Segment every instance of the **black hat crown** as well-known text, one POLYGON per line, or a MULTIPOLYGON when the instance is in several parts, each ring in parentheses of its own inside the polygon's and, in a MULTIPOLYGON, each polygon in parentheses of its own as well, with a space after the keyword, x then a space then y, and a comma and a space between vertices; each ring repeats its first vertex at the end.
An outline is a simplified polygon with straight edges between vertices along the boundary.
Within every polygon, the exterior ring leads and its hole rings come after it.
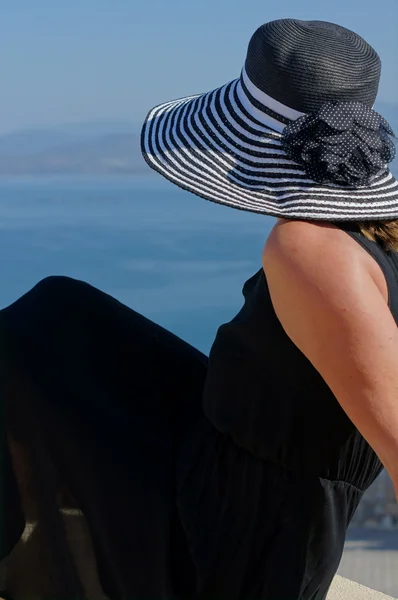
POLYGON ((300 112, 307 113, 320 109, 323 104, 333 102, 359 102, 372 107, 377 95, 381 69, 381 62, 377 53, 362 37, 343 27, 323 21, 306 21, 291 19, 283 19, 264 24, 254 33, 249 44, 245 67, 248 77, 259 89, 281 103, 300 112))

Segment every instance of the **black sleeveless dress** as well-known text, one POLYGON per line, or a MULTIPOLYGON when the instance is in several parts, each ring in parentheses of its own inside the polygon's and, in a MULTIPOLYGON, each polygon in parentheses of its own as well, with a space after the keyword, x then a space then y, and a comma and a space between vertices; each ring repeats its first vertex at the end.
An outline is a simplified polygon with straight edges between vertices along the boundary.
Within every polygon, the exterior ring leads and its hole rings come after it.
MULTIPOLYGON (((50 277, 0 313, 2 370, 1 386, 8 443, 3 443, 1 556, 14 555, 32 504, 40 535, 41 566, 46 570, 45 592, 59 599, 89 597, 58 509, 79 509, 84 515, 102 590, 111 600, 175 599, 226 600, 324 600, 340 562, 348 525, 363 494, 382 470, 380 461, 345 414, 321 377, 285 334, 273 309, 262 269, 243 286, 244 306, 235 318, 218 330, 209 359, 186 343, 105 294, 84 283, 62 277, 50 277), (28 491, 23 479, 26 472, 31 474, 28 491)), ((398 321, 398 258, 363 238, 353 227, 344 227, 379 263, 387 279, 391 312, 398 321)), ((18 598, 18 577, 28 579, 32 591, 34 576, 26 566, 14 577, 5 573, 2 586, 6 593, 18 598)))

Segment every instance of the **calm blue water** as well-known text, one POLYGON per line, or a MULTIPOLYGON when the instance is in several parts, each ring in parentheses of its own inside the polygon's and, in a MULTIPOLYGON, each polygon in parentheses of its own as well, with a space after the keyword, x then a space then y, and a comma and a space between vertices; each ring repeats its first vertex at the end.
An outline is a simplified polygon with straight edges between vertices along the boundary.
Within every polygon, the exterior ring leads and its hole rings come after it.
POLYGON ((241 288, 245 280, 260 268, 262 247, 274 221, 270 218, 234 210, 207 202, 180 190, 159 177, 137 178, 64 178, 0 179, 0 271, 3 279, 0 288, 0 308, 10 304, 42 278, 52 274, 61 274, 85 280, 156 321, 204 351, 208 351, 218 326, 233 316, 242 304, 241 288))

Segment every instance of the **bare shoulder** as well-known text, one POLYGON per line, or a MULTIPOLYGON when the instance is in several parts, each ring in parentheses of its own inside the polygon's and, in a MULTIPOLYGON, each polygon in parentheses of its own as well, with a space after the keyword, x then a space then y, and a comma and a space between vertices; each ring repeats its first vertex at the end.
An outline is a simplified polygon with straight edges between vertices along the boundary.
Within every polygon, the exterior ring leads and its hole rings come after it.
POLYGON ((301 221, 279 221, 273 229, 264 247, 263 256, 263 265, 266 276, 271 280, 275 279, 274 275, 284 277, 287 288, 294 280, 299 279, 301 285, 315 286, 322 289, 330 299, 330 294, 340 295, 349 293, 353 295, 362 293, 363 285, 375 284, 385 299, 389 297, 384 276, 379 266, 369 254, 354 240, 342 230, 332 224, 301 221))
POLYGON ((298 266, 302 263, 316 265, 323 261, 332 259, 333 264, 341 257, 346 265, 364 255, 360 247, 345 232, 331 224, 302 221, 295 221, 281 220, 274 226, 264 247, 264 256, 286 261, 293 262, 298 266))

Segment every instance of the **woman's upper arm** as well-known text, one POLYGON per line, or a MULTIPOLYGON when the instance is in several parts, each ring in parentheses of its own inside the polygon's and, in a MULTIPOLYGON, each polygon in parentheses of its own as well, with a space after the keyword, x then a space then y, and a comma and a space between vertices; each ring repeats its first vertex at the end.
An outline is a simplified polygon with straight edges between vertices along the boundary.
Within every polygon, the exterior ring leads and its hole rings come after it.
POLYGON ((263 265, 275 311, 286 333, 322 376, 349 417, 376 452, 396 483, 398 482, 398 330, 385 299, 370 273, 365 260, 356 252, 349 252, 339 236, 302 224, 287 223, 274 229, 264 249, 263 265))

